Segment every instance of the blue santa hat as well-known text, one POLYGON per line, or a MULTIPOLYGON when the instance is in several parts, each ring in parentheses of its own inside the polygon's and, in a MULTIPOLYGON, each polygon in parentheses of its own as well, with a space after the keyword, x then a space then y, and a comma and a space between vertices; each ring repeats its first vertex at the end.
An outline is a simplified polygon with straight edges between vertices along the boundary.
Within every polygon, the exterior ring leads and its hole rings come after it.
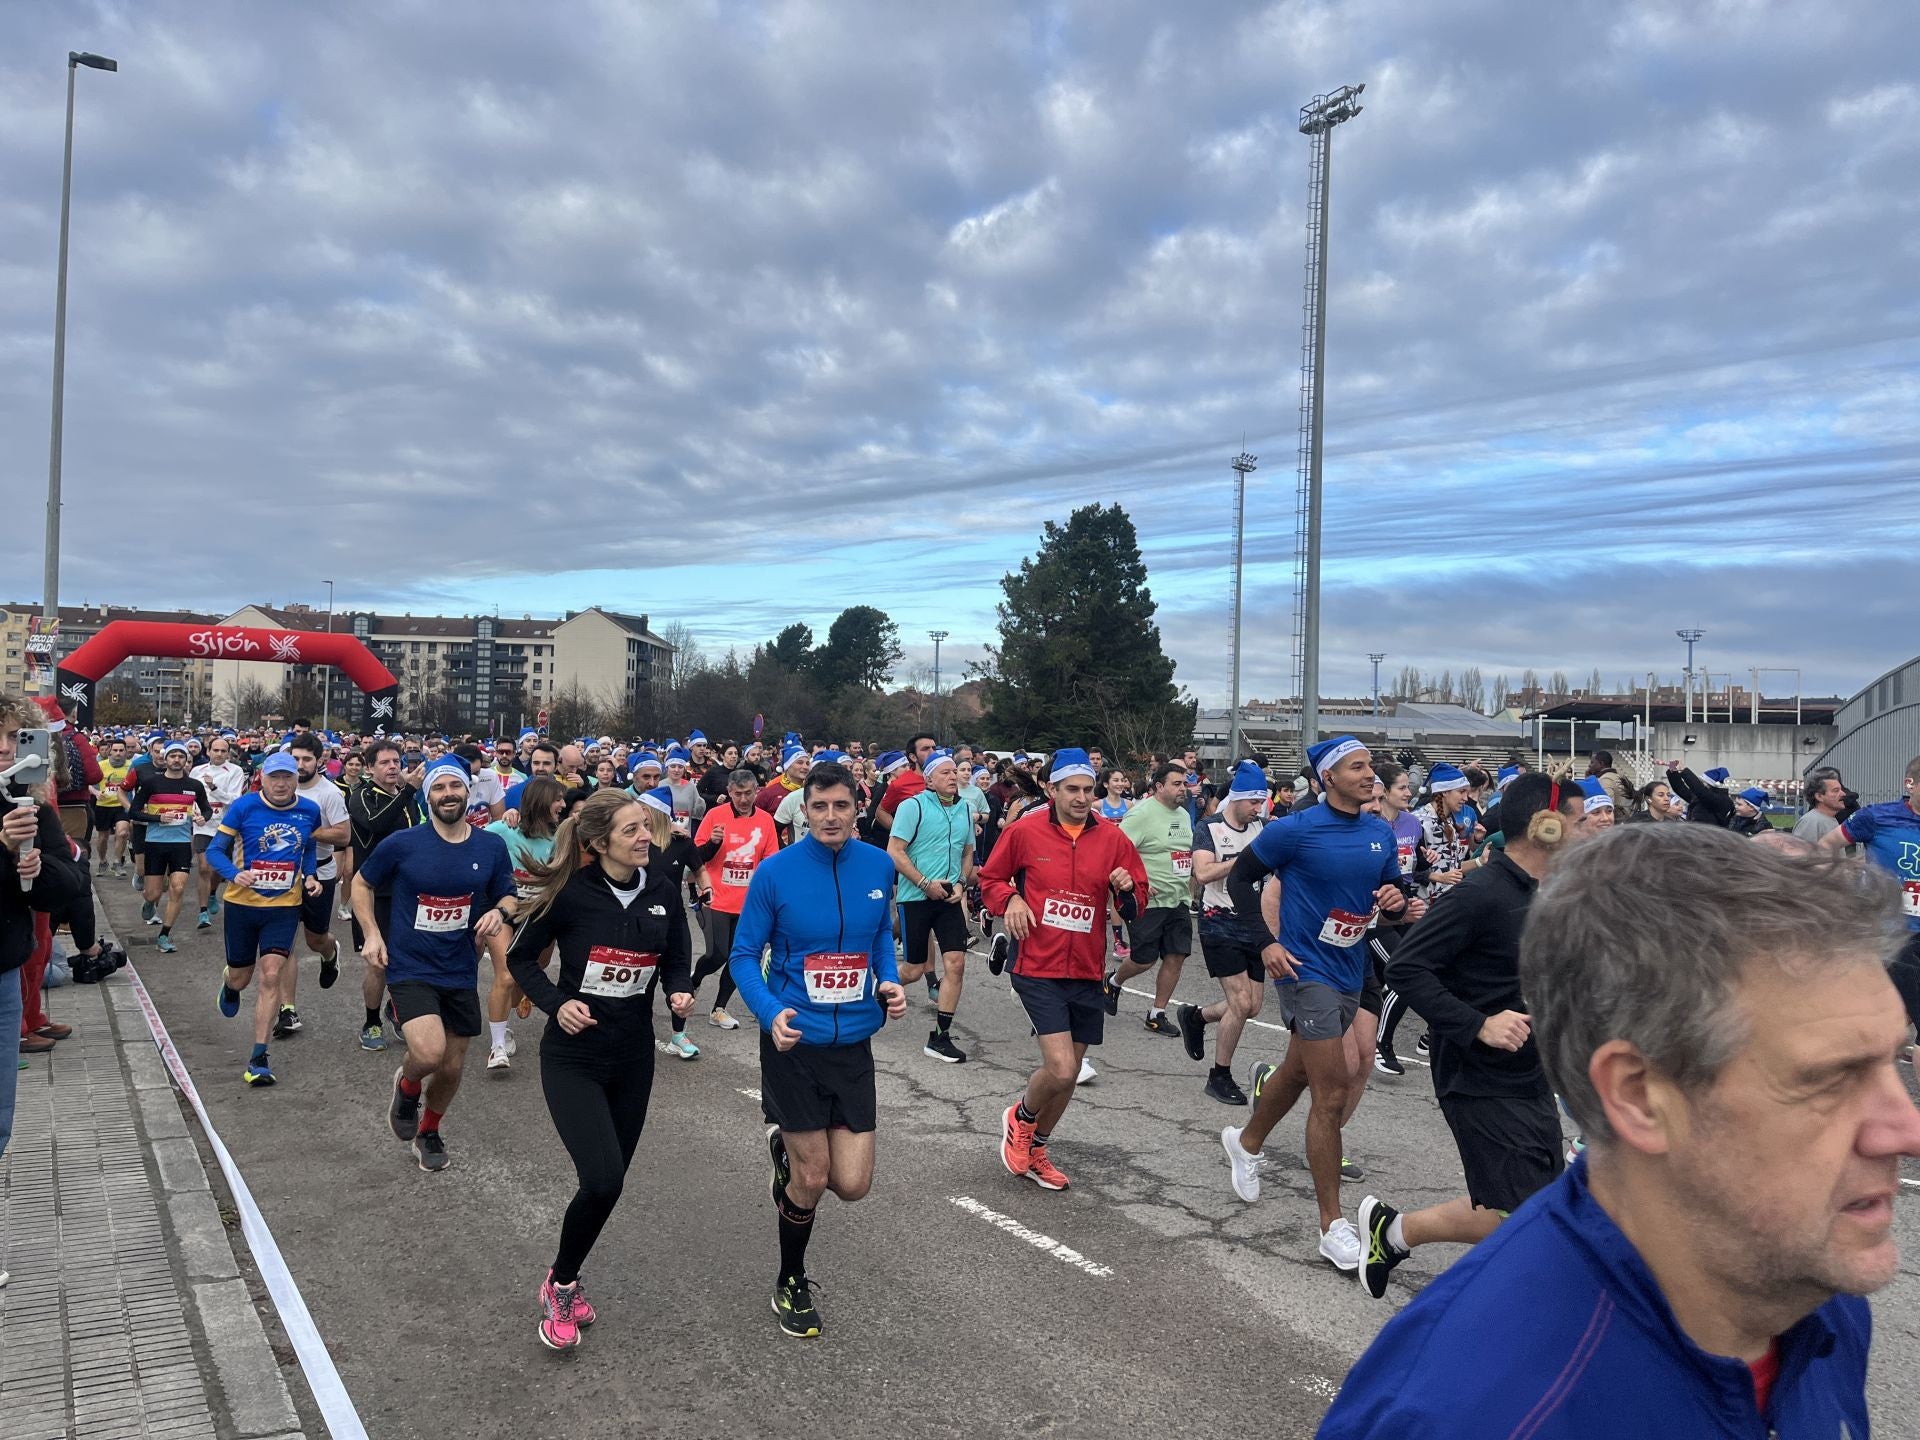
POLYGON ((539 734, 538 728, 531 726, 524 726, 520 728, 518 738, 524 740, 530 737, 537 738, 539 734))
POLYGON ((1226 797, 1228 803, 1239 800, 1266 800, 1268 792, 1266 777, 1263 769, 1256 761, 1242 760, 1236 765, 1226 797))
POLYGON ((451 751, 432 760, 425 768, 421 788, 423 794, 429 792, 436 779, 443 775, 449 774, 458 778, 463 788, 471 788, 471 773, 465 761, 451 751))
POLYGON ((922 774, 930 775, 943 765, 952 765, 956 763, 952 750, 941 748, 930 753, 922 765, 922 774))
POLYGON ((1084 776, 1090 779, 1097 779, 1087 751, 1079 748, 1064 748, 1054 752, 1049 777, 1050 783, 1057 783, 1066 778, 1084 776))
POLYGON ((1469 783, 1463 772, 1456 767, 1446 762, 1438 762, 1429 770, 1427 781, 1427 788, 1430 794, 1439 794, 1458 789, 1467 789, 1469 783))
POLYGON ((830 763, 845 765, 850 763, 850 757, 845 753, 837 749, 829 748, 821 751, 812 757, 815 765, 830 763))
POLYGON ((1518 765, 1510 764, 1499 768, 1496 777, 1496 788, 1502 790, 1523 772, 1518 765))
POLYGON ((1350 755, 1367 748, 1353 735, 1343 735, 1321 741, 1308 749, 1308 760, 1314 771, 1323 781, 1328 770, 1350 755))
POLYGON ((1730 779, 1730 770, 1725 767, 1716 767, 1705 771, 1704 778, 1708 781, 1717 785, 1726 785, 1730 779))
POLYGON ((657 771, 662 769, 660 758, 650 750, 642 750, 630 756, 629 761, 629 773, 637 773, 641 768, 651 767, 657 771))
POLYGON ((895 749, 880 753, 875 762, 877 774, 884 779, 909 763, 904 753, 895 749))
POLYGON ((1597 776, 1580 779, 1580 785, 1585 797, 1584 807, 1586 814, 1601 809, 1612 809, 1614 803, 1597 776))
POLYGON ((789 769, 796 761, 809 758, 808 753, 800 744, 790 742, 783 749, 781 756, 781 767, 783 771, 789 769))
POLYGON ((673 794, 671 788, 663 785, 646 790, 638 795, 639 803, 670 817, 674 814, 673 794))
POLYGON ((676 743, 669 746, 666 752, 665 759, 669 765, 677 763, 683 765, 690 764, 690 751, 676 743))
POLYGON ((1764 808, 1771 802, 1771 797, 1768 792, 1756 785, 1739 792, 1739 798, 1746 800, 1757 808, 1764 808))
POLYGON ((702 730, 695 729, 689 732, 687 739, 689 746, 696 743, 705 743, 707 738, 702 730))

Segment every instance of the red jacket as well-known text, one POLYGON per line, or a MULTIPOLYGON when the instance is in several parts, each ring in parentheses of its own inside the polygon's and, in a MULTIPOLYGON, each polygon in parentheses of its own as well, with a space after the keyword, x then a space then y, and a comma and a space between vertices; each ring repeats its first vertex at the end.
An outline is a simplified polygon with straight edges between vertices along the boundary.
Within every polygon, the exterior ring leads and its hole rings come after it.
POLYGON ((1150 884, 1137 850, 1116 824, 1092 813, 1078 839, 1070 838, 1050 807, 1023 817, 1002 831, 979 877, 988 912, 1002 916, 1017 893, 1033 912, 1036 924, 1019 946, 1014 973, 1035 978, 1100 980, 1104 979, 1111 872, 1123 868, 1133 878, 1134 894, 1116 897, 1124 918, 1132 918, 1135 895, 1147 896, 1150 884))

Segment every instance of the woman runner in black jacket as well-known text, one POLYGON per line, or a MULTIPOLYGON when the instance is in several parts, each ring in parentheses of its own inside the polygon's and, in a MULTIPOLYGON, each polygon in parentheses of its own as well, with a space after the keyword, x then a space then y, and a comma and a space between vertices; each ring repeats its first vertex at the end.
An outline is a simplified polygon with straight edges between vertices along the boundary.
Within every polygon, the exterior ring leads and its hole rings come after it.
POLYGON ((560 827, 550 863, 534 868, 534 894, 527 900, 508 957, 509 970, 525 994, 551 1018, 540 1045, 543 1092, 558 1133, 576 1167, 579 1185, 563 1221, 556 1258, 540 1288, 542 1343, 556 1350, 574 1347, 596 1316, 579 1283, 579 1270, 620 1197, 626 1172, 644 1125, 653 1077, 655 1042, 649 986, 657 970, 674 1012, 683 1016, 691 1006, 690 939, 679 887, 654 858, 644 807, 625 791, 605 790, 588 797, 560 827), (551 941, 559 954, 558 981, 550 980, 537 959, 551 941))

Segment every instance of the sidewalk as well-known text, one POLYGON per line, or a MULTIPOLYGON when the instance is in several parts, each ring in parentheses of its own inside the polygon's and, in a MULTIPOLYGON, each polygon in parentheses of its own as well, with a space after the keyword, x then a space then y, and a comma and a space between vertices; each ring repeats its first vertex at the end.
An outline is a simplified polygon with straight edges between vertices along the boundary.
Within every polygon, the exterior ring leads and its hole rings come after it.
POLYGON ((220 1215, 193 1135, 147 1029, 125 970, 101 986, 69 985, 49 993, 49 1009, 76 1033, 20 1072, 15 1132, 0 1171, 0 1267, 12 1275, 0 1298, 0 1440, 116 1440, 120 1437, 165 1437, 169 1440, 297 1440, 301 1425, 220 1215))

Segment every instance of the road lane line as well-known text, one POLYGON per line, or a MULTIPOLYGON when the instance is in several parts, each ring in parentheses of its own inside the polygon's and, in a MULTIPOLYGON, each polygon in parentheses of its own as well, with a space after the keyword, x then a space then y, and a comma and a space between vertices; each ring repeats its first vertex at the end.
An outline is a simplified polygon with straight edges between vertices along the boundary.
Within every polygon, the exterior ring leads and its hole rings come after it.
POLYGON ((130 961, 124 971, 142 1008, 151 1037, 174 1080, 197 1117, 232 1194, 245 1237, 332 1440, 367 1440, 367 1433, 276 1242, 237 1165, 215 1129, 185 1065, 135 967, 130 961))
MULTIPOLYGON (((1282 1032, 1287 1028, 1283 1025, 1250 1017, 1245 1023, 1251 1026, 1282 1032)), ((1124 985, 1120 987, 1124 992, 1151 1001, 1156 998, 1152 992, 1141 990, 1129 985, 1124 985)), ((1403 1063, 1412 1063, 1428 1068, 1429 1062, 1413 1055, 1402 1055, 1398 1057, 1403 1063)))
POLYGON ((1113 1274, 1111 1267, 1099 1264, 1050 1236, 1031 1230, 1013 1218, 991 1208, 969 1196, 948 1196, 949 1202, 1015 1238, 1090 1276, 1103 1279, 1113 1274))

